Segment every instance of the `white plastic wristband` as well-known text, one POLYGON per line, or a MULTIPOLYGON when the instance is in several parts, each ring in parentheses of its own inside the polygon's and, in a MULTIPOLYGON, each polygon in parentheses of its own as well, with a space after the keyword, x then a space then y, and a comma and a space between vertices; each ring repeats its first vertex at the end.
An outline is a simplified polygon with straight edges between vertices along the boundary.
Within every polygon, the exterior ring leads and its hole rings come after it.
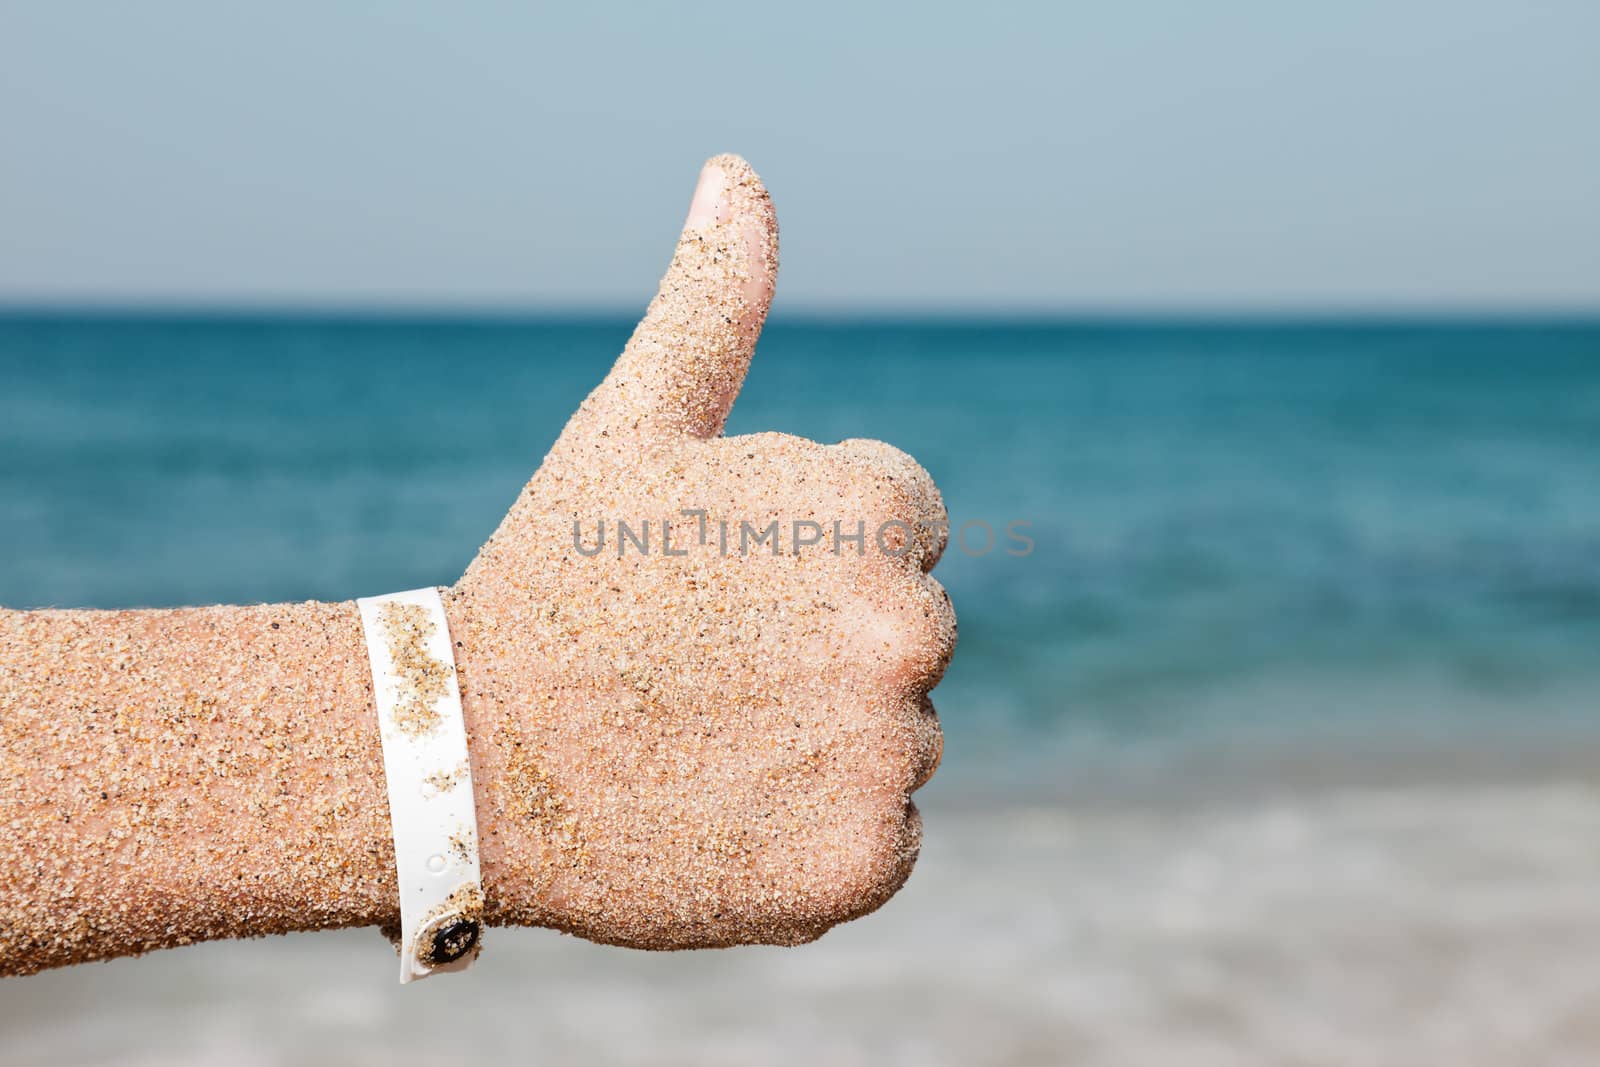
POLYGON ((390 808, 400 902, 400 982, 404 984, 439 972, 464 970, 474 961, 480 949, 483 901, 472 785, 465 729, 448 624, 437 589, 428 588, 358 600, 372 672, 390 808))

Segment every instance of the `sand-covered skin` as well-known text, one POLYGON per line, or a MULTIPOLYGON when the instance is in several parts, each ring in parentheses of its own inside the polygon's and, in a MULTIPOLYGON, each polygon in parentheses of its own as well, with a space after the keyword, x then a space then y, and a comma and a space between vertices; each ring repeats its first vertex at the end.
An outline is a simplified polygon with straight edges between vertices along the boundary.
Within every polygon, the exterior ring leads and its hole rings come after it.
MULTIPOLYGON (((805 941, 884 902, 905 880, 917 853, 921 825, 908 797, 935 769, 942 743, 928 694, 955 645, 954 617, 945 593, 927 574, 944 546, 942 503, 927 474, 902 452, 872 441, 826 446, 780 434, 720 438, 772 293, 777 261, 777 227, 765 189, 744 161, 725 155, 708 163, 662 289, 610 375, 583 406, 446 602, 469 735, 488 921, 552 926, 597 940, 653 948, 805 941), (867 532, 865 550, 830 540, 796 550, 787 531, 810 522, 867 532), (758 529, 775 520, 785 534, 778 550, 737 551, 740 522, 758 529), (652 526, 650 551, 615 550, 617 521, 652 526), (591 544, 602 521, 612 539, 592 556, 574 548, 575 521, 591 544), (719 548, 723 522, 736 531, 731 552, 719 548), (672 522, 672 555, 661 544, 661 522, 672 522), (893 526, 881 551, 874 533, 893 526)), ((9 612, 0 617, 0 856, 0 974, 203 939, 342 925, 393 925, 397 913, 379 743, 360 625, 353 603, 162 612, 9 612)))
POLYGON ((202 940, 336 926, 394 923, 399 914, 380 745, 359 617, 353 603, 109 612, 0 612, 0 922, 0 973, 13 974, 202 940))

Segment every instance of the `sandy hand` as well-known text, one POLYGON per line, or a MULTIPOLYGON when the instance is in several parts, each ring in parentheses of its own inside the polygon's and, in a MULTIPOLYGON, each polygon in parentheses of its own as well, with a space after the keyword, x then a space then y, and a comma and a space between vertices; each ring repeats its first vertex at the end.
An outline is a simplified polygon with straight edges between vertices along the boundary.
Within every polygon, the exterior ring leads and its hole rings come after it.
POLYGON ((945 591, 927 575, 945 545, 945 513, 931 479, 909 456, 877 441, 826 446, 783 434, 720 437, 771 299, 777 263, 777 227, 766 190, 743 159, 721 155, 704 167, 677 251, 656 297, 613 370, 587 400, 448 599, 473 747, 486 892, 492 921, 553 926, 596 940, 655 948, 804 941, 878 906, 904 883, 919 849, 920 820, 908 797, 938 765, 942 738, 927 692, 939 680, 955 643, 955 619, 945 591))

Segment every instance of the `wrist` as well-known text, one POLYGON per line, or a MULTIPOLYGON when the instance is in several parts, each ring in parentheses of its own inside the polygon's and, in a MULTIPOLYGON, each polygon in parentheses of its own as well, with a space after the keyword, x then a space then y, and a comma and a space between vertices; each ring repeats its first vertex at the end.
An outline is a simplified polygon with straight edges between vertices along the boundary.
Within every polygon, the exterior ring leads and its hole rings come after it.
POLYGON ((532 756, 536 746, 535 731, 553 699, 556 685, 541 672, 530 686, 527 650, 504 648, 496 639, 499 626, 471 592, 458 586, 441 591, 455 656, 473 783, 486 920, 497 925, 559 925, 554 906, 552 830, 560 815, 532 756), (515 671, 505 671, 508 655, 516 653, 515 671))
POLYGON ((294 792, 297 803, 286 807, 285 839, 309 838, 321 844, 307 866, 311 874, 292 885, 274 884, 274 891, 305 900, 308 915, 321 918, 314 925, 326 928, 358 926, 391 927, 399 921, 393 848, 378 720, 359 613, 354 602, 307 602, 274 607, 283 620, 274 634, 288 665, 303 679, 300 696, 284 712, 304 738, 298 749, 309 785, 294 792))

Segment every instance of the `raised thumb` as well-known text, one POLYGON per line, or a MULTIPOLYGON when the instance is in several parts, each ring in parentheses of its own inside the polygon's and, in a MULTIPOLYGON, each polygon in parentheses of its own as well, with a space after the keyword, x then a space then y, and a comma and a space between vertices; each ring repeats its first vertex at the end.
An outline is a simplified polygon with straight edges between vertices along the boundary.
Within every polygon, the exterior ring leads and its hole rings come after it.
POLYGON ((719 434, 742 383, 772 296, 777 268, 777 226, 769 195, 752 168, 738 155, 718 155, 704 164, 675 254, 656 295, 611 372, 579 408, 563 435, 563 442, 574 438, 684 435, 703 439, 719 434))

